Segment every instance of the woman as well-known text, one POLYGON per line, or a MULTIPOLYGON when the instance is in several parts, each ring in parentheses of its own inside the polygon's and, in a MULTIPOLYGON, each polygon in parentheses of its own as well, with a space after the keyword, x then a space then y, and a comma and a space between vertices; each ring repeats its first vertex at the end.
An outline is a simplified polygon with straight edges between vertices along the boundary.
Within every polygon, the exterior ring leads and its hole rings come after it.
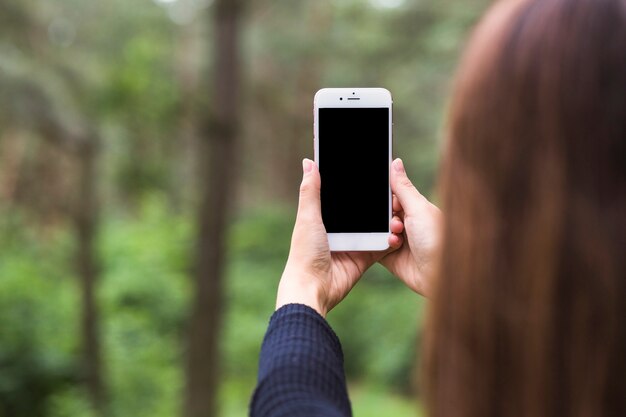
POLYGON ((327 312, 342 300, 368 267, 378 260, 413 290, 431 299, 427 324, 423 383, 428 415, 438 417, 533 416, 626 416, 626 0, 522 0, 498 2, 478 27, 465 54, 456 83, 448 124, 448 133, 439 183, 444 216, 411 185, 400 160, 393 161, 390 179, 394 195, 390 245, 396 250, 385 253, 329 253, 319 211, 319 173, 314 163, 305 159, 299 206, 289 258, 279 286, 276 312, 271 320, 261 352, 259 382, 250 408, 253 416, 350 416, 340 343, 324 319, 327 312))

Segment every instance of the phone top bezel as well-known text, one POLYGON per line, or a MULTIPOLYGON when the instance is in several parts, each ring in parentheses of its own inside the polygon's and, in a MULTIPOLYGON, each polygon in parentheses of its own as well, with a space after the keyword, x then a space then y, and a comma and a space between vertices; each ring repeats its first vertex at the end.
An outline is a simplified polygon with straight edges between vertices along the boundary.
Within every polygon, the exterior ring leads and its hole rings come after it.
POLYGON ((391 94, 386 88, 323 88, 316 92, 314 99, 314 107, 319 108, 329 107, 338 108, 347 107, 345 108, 374 107, 387 107, 391 108, 393 103, 391 94), (354 98, 358 98, 358 100, 351 100, 354 98))

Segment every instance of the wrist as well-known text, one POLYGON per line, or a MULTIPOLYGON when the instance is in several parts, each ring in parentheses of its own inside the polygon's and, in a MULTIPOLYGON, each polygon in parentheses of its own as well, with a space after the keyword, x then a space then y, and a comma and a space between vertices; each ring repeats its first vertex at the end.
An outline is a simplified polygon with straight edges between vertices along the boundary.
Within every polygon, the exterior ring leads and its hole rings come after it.
POLYGON ((283 275, 279 284, 276 302, 276 310, 285 305, 290 304, 303 304, 312 308, 318 312, 322 317, 326 317, 327 312, 327 308, 321 297, 322 292, 314 280, 308 279, 299 279, 283 275))

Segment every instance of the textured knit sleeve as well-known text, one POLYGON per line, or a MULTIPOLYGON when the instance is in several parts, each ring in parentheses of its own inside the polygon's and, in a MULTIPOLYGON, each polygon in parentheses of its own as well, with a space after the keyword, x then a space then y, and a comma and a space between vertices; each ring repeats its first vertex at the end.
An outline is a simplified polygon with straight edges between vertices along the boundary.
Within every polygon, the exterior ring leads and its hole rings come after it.
POLYGON ((272 317, 262 345, 259 366, 258 382, 250 407, 250 417, 277 417, 281 416, 298 417, 343 417, 352 415, 346 385, 343 364, 343 356, 339 340, 325 319, 310 307, 298 304, 289 304, 276 311, 272 317))

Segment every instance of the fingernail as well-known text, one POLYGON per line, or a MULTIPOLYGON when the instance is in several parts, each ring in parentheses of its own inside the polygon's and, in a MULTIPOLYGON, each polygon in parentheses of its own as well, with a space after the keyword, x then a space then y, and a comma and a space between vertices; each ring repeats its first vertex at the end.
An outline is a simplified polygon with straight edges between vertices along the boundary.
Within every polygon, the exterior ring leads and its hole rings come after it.
POLYGON ((303 166, 303 172, 305 175, 311 172, 313 167, 313 162, 310 160, 306 158, 302 160, 303 166))
POLYGON ((404 170, 403 161, 399 158, 397 158, 393 163, 395 171, 400 173, 404 172, 404 170))

